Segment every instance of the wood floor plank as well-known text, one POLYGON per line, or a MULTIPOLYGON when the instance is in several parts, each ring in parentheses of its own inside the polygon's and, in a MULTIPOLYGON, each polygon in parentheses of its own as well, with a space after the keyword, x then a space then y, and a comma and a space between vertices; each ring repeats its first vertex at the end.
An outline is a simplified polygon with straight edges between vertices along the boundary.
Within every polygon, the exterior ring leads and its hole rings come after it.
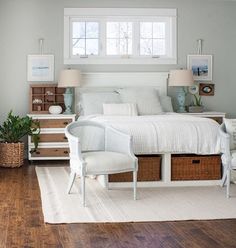
POLYGON ((167 222, 133 223, 75 224, 52 225, 44 223, 41 205, 40 193, 34 165, 25 164, 23 167, 12 169, 0 168, 0 248, 30 247, 49 248, 58 247, 67 248, 94 248, 92 247, 101 248, 124 248, 128 247, 133 248, 171 248, 185 247, 198 248, 215 248, 219 247, 230 248, 236 247, 236 220, 187 221, 167 222))

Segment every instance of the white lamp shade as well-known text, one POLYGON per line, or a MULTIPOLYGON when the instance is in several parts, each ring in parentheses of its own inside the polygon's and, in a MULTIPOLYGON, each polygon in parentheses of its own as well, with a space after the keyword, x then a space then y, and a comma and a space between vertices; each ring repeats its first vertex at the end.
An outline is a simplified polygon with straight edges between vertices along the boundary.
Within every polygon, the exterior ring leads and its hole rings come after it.
POLYGON ((58 83, 58 87, 66 88, 67 87, 78 87, 80 85, 81 79, 80 71, 79 70, 71 69, 65 69, 67 70, 62 70, 60 73, 60 75, 58 83))
POLYGON ((194 82, 192 70, 172 70, 170 71, 169 82, 169 86, 190 86, 194 84, 194 82))

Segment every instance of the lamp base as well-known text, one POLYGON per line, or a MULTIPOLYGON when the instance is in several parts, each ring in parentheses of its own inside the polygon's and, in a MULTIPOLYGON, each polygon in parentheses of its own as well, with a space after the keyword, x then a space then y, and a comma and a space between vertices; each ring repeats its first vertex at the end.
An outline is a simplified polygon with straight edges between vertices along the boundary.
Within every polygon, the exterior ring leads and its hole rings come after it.
POLYGON ((64 114, 72 114, 72 108, 73 98, 73 94, 72 89, 68 87, 63 95, 64 97, 64 102, 66 109, 63 113, 64 114))
POLYGON ((184 89, 184 87, 179 87, 176 93, 177 93, 178 108, 177 112, 179 113, 183 113, 187 112, 185 108, 185 99, 186 93, 184 89))

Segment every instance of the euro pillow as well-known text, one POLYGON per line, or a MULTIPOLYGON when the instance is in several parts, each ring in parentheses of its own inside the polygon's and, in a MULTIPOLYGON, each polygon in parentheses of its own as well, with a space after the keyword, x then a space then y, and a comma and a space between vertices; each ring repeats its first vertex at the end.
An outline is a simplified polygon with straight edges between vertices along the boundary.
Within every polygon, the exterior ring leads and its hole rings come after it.
POLYGON ((141 88, 125 88, 123 89, 119 89, 118 92, 120 95, 121 99, 123 103, 130 103, 128 102, 136 103, 139 115, 154 115, 161 114, 163 111, 159 98, 157 91, 155 89, 141 88))
POLYGON ((167 96, 160 96, 160 101, 162 108, 164 112, 174 112, 173 108, 172 101, 171 97, 167 96))
POLYGON ((80 104, 82 109, 83 115, 102 114, 103 114, 103 103, 120 103, 121 101, 119 94, 115 92, 87 92, 85 93, 81 93, 80 96, 80 104))
POLYGON ((230 135, 230 148, 231 150, 236 149, 236 119, 228 119, 224 118, 224 123, 226 128, 226 132, 230 135))
POLYGON ((106 115, 114 115, 131 116, 137 116, 138 114, 136 104, 132 103, 124 103, 114 104, 104 103, 103 106, 103 114, 106 115))

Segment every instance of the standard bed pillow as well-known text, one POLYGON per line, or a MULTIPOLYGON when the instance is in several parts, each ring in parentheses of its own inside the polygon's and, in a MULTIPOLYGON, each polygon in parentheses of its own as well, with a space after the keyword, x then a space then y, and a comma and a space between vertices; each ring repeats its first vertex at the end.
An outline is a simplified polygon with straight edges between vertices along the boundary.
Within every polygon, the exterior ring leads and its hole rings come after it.
POLYGON ((133 102, 131 103, 136 103, 139 115, 152 115, 161 114, 163 111, 157 92, 155 89, 137 88, 126 88, 122 89, 119 89, 118 91, 121 97, 122 102, 126 103, 133 102))
POLYGON ((160 96, 160 101, 162 108, 164 112, 174 112, 173 108, 172 101, 171 97, 167 96, 160 96))
POLYGON ((226 131, 229 135, 230 133, 230 149, 236 149, 236 119, 228 119, 224 118, 225 128, 226 126, 226 131))
POLYGON ((83 115, 102 114, 103 114, 103 103, 120 103, 121 101, 119 94, 115 92, 88 92, 86 93, 81 93, 80 96, 80 100, 81 100, 80 104, 82 109, 83 115))
POLYGON ((132 116, 137 116, 138 114, 136 104, 132 103, 126 103, 114 104, 104 103, 103 106, 103 114, 106 115, 115 115, 132 116))

